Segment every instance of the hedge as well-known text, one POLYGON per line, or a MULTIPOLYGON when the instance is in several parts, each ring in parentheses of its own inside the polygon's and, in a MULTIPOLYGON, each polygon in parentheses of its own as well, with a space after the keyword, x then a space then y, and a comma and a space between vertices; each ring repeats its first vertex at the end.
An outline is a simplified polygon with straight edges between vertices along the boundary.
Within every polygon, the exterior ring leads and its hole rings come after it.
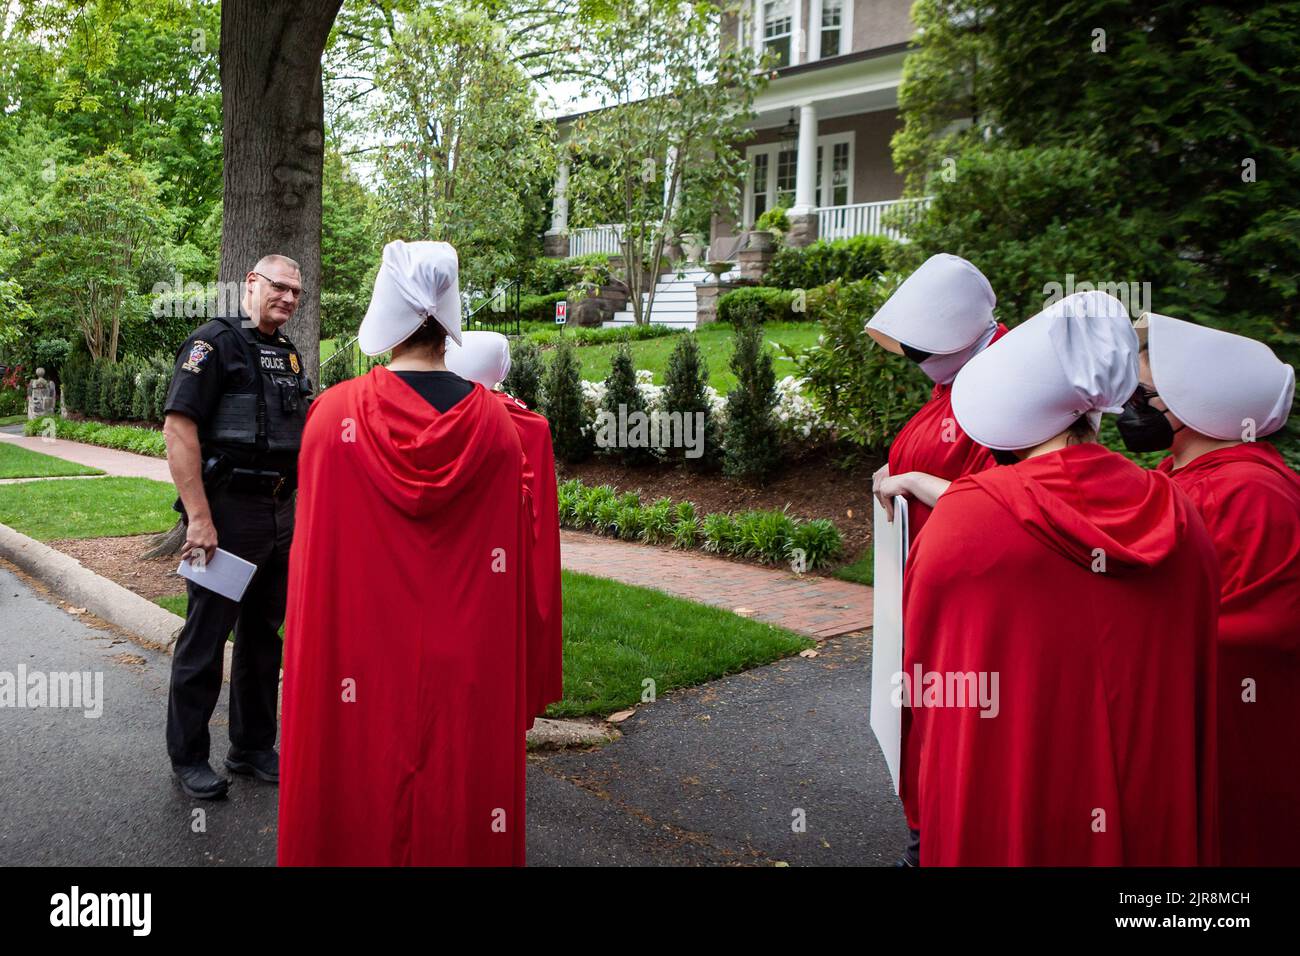
POLYGON ((752 510, 736 514, 718 512, 699 517, 692 503, 661 498, 645 506, 636 492, 619 493, 610 485, 587 486, 578 478, 559 485, 559 514, 561 526, 652 544, 671 544, 673 548, 690 549, 699 547, 715 553, 756 559, 771 564, 802 561, 799 570, 809 570, 826 564, 843 553, 842 534, 829 519, 802 520, 789 516, 785 509, 752 510))
POLYGON ((736 326, 782 321, 792 321, 807 318, 807 312, 797 313, 793 310, 796 303, 796 293, 784 289, 761 286, 751 286, 733 290, 720 296, 718 302, 718 319, 736 326))
POLYGON ((68 411, 102 419, 162 422, 165 398, 172 374, 172 361, 160 353, 147 359, 129 357, 119 362, 110 362, 104 359, 92 361, 87 356, 76 356, 66 362, 62 374, 64 404, 68 411))
POLYGON ((25 426, 25 433, 30 436, 41 435, 107 447, 159 458, 166 458, 166 445, 164 436, 160 430, 134 426, 108 425, 93 421, 75 421, 51 416, 28 421, 25 426), (48 433, 51 421, 55 427, 53 436, 48 433))
POLYGON ((786 247, 777 252, 763 277, 764 285, 782 289, 810 289, 837 280, 845 282, 878 277, 894 265, 899 245, 896 241, 883 236, 866 235, 839 240, 820 240, 803 247, 786 247))

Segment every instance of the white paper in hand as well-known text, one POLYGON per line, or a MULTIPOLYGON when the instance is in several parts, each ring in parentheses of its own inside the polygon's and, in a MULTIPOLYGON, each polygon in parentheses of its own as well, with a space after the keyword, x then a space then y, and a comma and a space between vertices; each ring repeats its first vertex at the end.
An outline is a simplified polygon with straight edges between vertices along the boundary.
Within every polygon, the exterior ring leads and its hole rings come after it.
POLYGON ((894 703, 894 689, 903 670, 903 615, 902 611, 903 575, 908 549, 908 512, 906 499, 897 495, 894 499, 894 522, 889 522, 878 500, 874 504, 874 560, 871 700, 870 705, 870 726, 882 749, 896 792, 898 788, 901 744, 901 708, 894 703))
POLYGON ((216 548, 212 557, 206 564, 194 565, 188 558, 182 559, 177 570, 179 575, 198 585, 237 602, 241 599, 253 575, 257 569, 256 565, 229 552, 216 548))

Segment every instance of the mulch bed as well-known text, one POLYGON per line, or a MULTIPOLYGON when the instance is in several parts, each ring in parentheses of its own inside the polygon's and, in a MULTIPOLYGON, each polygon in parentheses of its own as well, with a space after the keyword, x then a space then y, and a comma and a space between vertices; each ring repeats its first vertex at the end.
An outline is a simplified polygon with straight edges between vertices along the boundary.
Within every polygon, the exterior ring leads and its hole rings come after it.
POLYGON ((701 474, 682 468, 663 466, 629 469, 599 457, 578 465, 557 465, 561 481, 577 477, 587 485, 609 484, 620 491, 639 490, 643 504, 660 497, 670 497, 674 502, 691 501, 699 514, 788 507, 790 515, 805 519, 829 518, 844 536, 844 564, 862 554, 870 544, 872 516, 871 476, 882 461, 863 457, 843 469, 835 452, 825 451, 787 462, 784 470, 765 486, 750 485, 713 474, 701 474))
POLYGON ((151 534, 74 540, 49 541, 51 547, 80 561, 85 567, 150 600, 184 593, 186 581, 174 573, 180 561, 179 556, 143 559, 138 556, 148 549, 149 543, 155 536, 151 534))

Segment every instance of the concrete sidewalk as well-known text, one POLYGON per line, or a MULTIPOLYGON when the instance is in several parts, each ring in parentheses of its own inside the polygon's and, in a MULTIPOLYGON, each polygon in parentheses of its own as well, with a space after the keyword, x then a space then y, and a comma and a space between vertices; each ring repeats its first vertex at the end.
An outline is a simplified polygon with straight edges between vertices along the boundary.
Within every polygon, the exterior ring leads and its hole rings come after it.
POLYGON ((140 477, 171 483, 170 472, 166 460, 77 442, 33 436, 16 435, 0 432, 0 442, 4 442, 86 466, 100 469, 110 476, 140 477))

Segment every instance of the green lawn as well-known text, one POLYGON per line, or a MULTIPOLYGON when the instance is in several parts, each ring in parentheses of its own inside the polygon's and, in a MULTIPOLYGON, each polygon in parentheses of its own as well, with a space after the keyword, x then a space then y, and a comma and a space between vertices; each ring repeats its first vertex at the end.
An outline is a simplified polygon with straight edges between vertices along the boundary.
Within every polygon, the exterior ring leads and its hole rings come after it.
POLYGON ((70 476, 103 475, 102 471, 84 466, 7 443, 0 443, 0 479, 13 478, 36 478, 70 476))
POLYGON ((171 508, 177 494, 171 484, 142 478, 107 477, 91 481, 34 482, 0 486, 0 522, 39 540, 120 536, 164 531, 173 526, 179 515, 171 508))
MULTIPOLYGON (((562 582, 564 609, 564 699, 547 709, 551 717, 605 715, 641 702, 646 678, 654 681, 656 695, 703 682, 788 656, 813 645, 812 641, 788 631, 720 609, 699 605, 647 589, 565 570, 562 582)), ((185 613, 185 595, 161 598, 156 602, 182 617, 185 613)))
POLYGON ((874 575, 873 550, 869 547, 863 554, 854 561, 835 570, 832 576, 845 580, 870 586, 874 584, 874 575))
MULTIPOLYGON (((695 333, 709 368, 709 383, 721 393, 726 394, 737 381, 728 366, 733 349, 734 328, 726 323, 710 323, 695 333)), ((814 344, 821 333, 821 324, 806 322, 767 323, 763 334, 773 355, 777 380, 797 372, 795 363, 787 359, 774 343, 787 344, 795 348, 805 348, 814 344)), ((678 341, 676 335, 630 343, 636 369, 648 369, 654 373, 653 381, 661 386, 669 355, 678 341)), ((617 343, 580 347, 576 353, 580 359, 583 379, 591 381, 602 381, 609 375, 612 358, 617 349, 617 343)))
POLYGON ((26 414, 18 414, 14 415, 0 417, 0 426, 6 426, 16 424, 25 424, 28 419, 26 414))

